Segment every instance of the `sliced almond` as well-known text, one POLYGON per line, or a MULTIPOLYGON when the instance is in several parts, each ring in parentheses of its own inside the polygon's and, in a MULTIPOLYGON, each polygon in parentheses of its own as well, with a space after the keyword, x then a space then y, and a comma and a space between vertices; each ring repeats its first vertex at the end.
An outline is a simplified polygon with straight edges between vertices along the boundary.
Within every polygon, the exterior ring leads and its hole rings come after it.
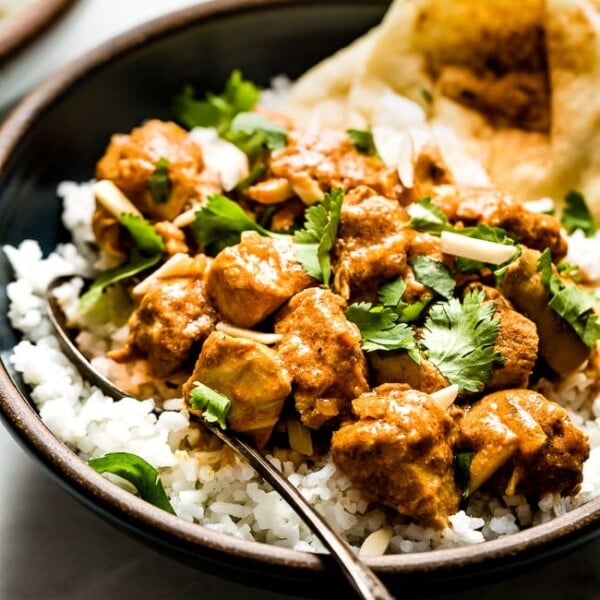
POLYGON ((140 217, 143 216, 136 206, 130 201, 112 181, 108 180, 101 180, 94 183, 92 187, 97 202, 105 208, 109 212, 118 219, 124 214, 133 214, 140 217))
POLYGON ((382 528, 370 534, 364 541, 359 550, 359 557, 378 556, 384 555, 389 545, 393 532, 391 528, 382 528))
POLYGON ((458 385, 454 384, 448 386, 430 394, 430 396, 435 402, 442 410, 446 410, 453 404, 456 399, 458 395, 459 389, 458 385))
POLYGON ((450 232, 442 232, 441 237, 441 251, 446 254, 457 256, 490 264, 499 265, 507 261, 513 257, 517 251, 517 247, 492 242, 485 240, 481 240, 450 232))
POLYGON ((189 255, 182 253, 178 253, 174 255, 159 268, 134 287, 132 291, 133 295, 138 297, 145 294, 154 281, 170 277, 182 276, 188 276, 198 271, 195 261, 189 255))

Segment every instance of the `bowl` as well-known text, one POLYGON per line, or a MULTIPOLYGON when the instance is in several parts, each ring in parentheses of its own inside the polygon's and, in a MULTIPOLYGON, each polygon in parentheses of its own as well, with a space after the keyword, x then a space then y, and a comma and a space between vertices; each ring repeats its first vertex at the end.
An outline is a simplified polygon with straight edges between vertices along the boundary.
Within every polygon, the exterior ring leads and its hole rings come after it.
POLYGON ((33 0, 20 9, 13 15, 9 15, 6 22, 0 21, 0 64, 34 38, 42 33, 48 27, 72 4, 74 0, 33 0))
MULTIPOLYGON (((128 131, 146 117, 170 118, 171 99, 184 83, 193 83, 197 90, 218 89, 229 72, 237 66, 251 79, 268 86, 270 77, 284 72, 292 78, 380 22, 388 3, 377 0, 328 0, 316 2, 305 0, 227 0, 195 6, 155 20, 118 37, 47 79, 18 106, 0 130, 0 243, 14 245, 26 238, 36 238, 47 252, 66 236, 60 222, 60 206, 55 192, 58 182, 67 179, 82 181, 92 177, 94 165, 113 132, 128 131)), ((0 335, 2 366, 0 370, 0 412, 11 433, 68 492, 105 519, 155 548, 196 567, 243 583, 311 596, 338 597, 349 589, 328 555, 316 555, 238 539, 181 520, 146 503, 95 473, 42 424, 28 397, 27 388, 9 366, 8 356, 18 338, 7 320, 6 285, 13 275, 4 255, 0 259, 0 335)), ((426 588, 430 594, 489 580, 494 576, 522 570, 572 549, 597 535, 600 522, 600 497, 548 523, 480 545, 424 553, 373 558, 368 561, 393 591, 406 595, 426 588)))

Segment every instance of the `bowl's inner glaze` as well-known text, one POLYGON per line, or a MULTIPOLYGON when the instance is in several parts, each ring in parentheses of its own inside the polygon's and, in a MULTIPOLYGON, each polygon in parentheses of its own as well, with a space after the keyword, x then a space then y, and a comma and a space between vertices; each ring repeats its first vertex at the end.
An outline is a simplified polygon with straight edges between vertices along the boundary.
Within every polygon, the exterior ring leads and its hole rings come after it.
MULTIPOLYGON (((46 253, 67 237, 60 223, 60 204, 55 191, 60 180, 84 181, 93 177, 95 164, 114 132, 126 132, 148 117, 172 118, 171 100, 184 84, 192 83, 197 91, 220 89, 231 69, 240 68, 246 76, 266 87, 273 76, 282 73, 294 78, 321 59, 342 47, 379 22, 386 8, 385 1, 331 0, 323 2, 280 0, 223 0, 183 11, 122 36, 51 79, 21 106, 0 134, 0 244, 17 244, 27 238, 37 239, 46 253)), ((13 432, 67 489, 93 509, 154 546, 191 563, 258 586, 274 586, 309 595, 330 596, 342 579, 324 571, 319 561, 312 557, 208 533, 204 538, 184 522, 159 511, 92 474, 45 430, 0 369, 0 409, 13 432)), ((401 557, 385 557, 373 563, 386 579, 405 593, 413 584, 418 591, 425 581, 429 593, 443 591, 451 580, 464 587, 464 578, 482 577, 505 568, 524 568, 533 561, 557 553, 596 532, 600 509, 599 502, 573 512, 576 518, 536 528, 534 534, 523 532, 511 539, 485 543, 485 548, 467 548, 401 557)), ((13 275, 4 255, 0 253, 0 350, 4 364, 17 339, 8 321, 6 287, 13 275)), ((26 398, 26 389, 17 377, 14 383, 26 398)))

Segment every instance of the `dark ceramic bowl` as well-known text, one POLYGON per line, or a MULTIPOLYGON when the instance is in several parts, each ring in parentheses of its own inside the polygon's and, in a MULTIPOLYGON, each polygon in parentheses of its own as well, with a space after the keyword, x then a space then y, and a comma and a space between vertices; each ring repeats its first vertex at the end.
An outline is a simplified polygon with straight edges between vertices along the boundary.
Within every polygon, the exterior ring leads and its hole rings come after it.
MULTIPOLYGON (((381 1, 227 0, 193 7, 165 17, 124 34, 51 77, 24 100, 0 130, 0 243, 16 244, 25 238, 37 238, 47 252, 64 236, 59 217, 60 209, 55 190, 59 180, 88 180, 93 174, 93 167, 113 132, 127 131, 147 117, 169 118, 171 99, 184 83, 193 82, 197 90, 218 89, 232 68, 239 66, 248 77, 266 86, 270 77, 283 72, 294 78, 322 58, 356 38, 381 19, 387 4, 381 1)), ((345 597, 347 588, 328 556, 317 556, 237 539, 182 521, 136 498, 100 477, 45 428, 29 401, 26 388, 10 371, 6 359, 17 339, 8 322, 5 286, 12 276, 4 256, 0 260, 0 337, 3 366, 0 370, 0 411, 12 433, 63 487, 98 514, 154 547, 197 567, 242 583, 284 590, 290 593, 329 597, 345 597)), ((481 545, 422 554, 387 556, 368 561, 387 584, 404 597, 413 590, 427 589, 428 594, 486 580, 501 572, 521 570, 575 547, 597 534, 600 518, 599 498, 549 523, 481 545)))

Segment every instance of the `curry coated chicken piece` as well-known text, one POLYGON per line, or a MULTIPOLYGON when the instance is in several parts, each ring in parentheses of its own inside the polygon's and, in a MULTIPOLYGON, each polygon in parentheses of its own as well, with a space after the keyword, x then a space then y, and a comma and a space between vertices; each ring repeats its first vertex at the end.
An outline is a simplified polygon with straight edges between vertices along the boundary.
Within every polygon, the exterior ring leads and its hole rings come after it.
POLYGON ((211 333, 217 320, 217 314, 208 299, 206 291, 206 278, 212 260, 202 255, 193 258, 194 267, 188 274, 155 279, 149 285, 129 319, 129 336, 124 348, 109 353, 109 357, 118 362, 126 362, 140 355, 146 356, 153 371, 159 377, 166 377, 189 363, 191 356, 195 357, 203 340, 211 333))
POLYGON ((450 383, 427 357, 421 354, 419 364, 411 358, 406 351, 386 351, 368 353, 368 361, 376 384, 393 383, 404 383, 416 390, 428 393, 432 393, 450 385, 450 383))
POLYGON ((519 311, 535 323, 539 339, 539 352, 550 367, 563 378, 575 371, 590 357, 592 350, 585 345, 570 325, 548 306, 550 295, 538 271, 539 252, 524 247, 521 256, 508 267, 503 279, 501 291, 519 311))
POLYGON ((286 239, 273 239, 261 236, 256 232, 249 231, 242 234, 240 243, 226 248, 217 255, 208 277, 208 293, 221 315, 230 323, 244 327, 252 327, 270 315, 297 292, 316 283, 306 272, 298 260, 291 242, 286 239))
POLYGON ((484 485, 500 494, 521 494, 538 499, 548 493, 567 495, 575 494, 582 480, 582 466, 589 454, 589 444, 586 437, 571 421, 566 411, 558 404, 550 401, 537 392, 525 389, 513 389, 496 392, 486 396, 473 405, 460 420, 460 448, 473 451, 470 468, 471 492, 484 485))
POLYGON ((441 528, 448 524, 448 517, 458 510, 460 494, 455 483, 453 449, 458 435, 455 422, 429 395, 400 384, 384 384, 356 398, 352 404, 357 421, 344 426, 333 434, 331 446, 332 457, 337 466, 359 487, 368 499, 381 502, 402 514, 416 518, 424 525, 441 528))
MULTIPOLYGON (((97 180, 106 179, 112 181, 139 210, 150 220, 171 220, 181 212, 186 203, 200 200, 204 194, 203 190, 206 185, 202 153, 199 145, 191 139, 186 131, 175 123, 156 120, 148 120, 140 127, 134 128, 129 135, 119 134, 113 136, 104 156, 99 161, 96 168, 96 176, 97 180), (155 171, 160 158, 168 161, 167 170, 170 190, 168 195, 164 200, 158 201, 153 196, 148 185, 148 181, 155 171)), ((221 189, 213 183, 210 187, 215 193, 221 189)))
POLYGON ((296 294, 276 316, 275 331, 283 336, 276 349, 293 378, 294 400, 303 424, 314 429, 331 425, 350 415, 351 400, 368 389, 366 360, 361 349, 361 335, 357 326, 346 319, 344 312, 346 305, 342 298, 325 289, 313 287, 296 294))
POLYGON ((407 214, 397 201, 378 195, 369 187, 361 186, 346 194, 342 205, 338 235, 334 252, 334 275, 333 290, 346 299, 372 301, 376 300, 377 288, 383 283, 404 274, 407 269, 407 247, 414 235, 412 230, 404 227, 408 220, 407 214))
POLYGON ((467 226, 483 223, 493 227, 503 228, 511 235, 528 247, 542 251, 550 247, 554 263, 565 257, 567 250, 567 243, 562 234, 559 220, 553 216, 531 211, 521 204, 513 200, 508 194, 494 190, 471 188, 459 188, 451 186, 444 186, 443 193, 433 197, 433 201, 452 223, 460 222, 467 226))
POLYGON ((525 316, 515 310, 509 301, 497 289, 477 283, 467 285, 466 290, 479 289, 484 292, 486 301, 490 301, 494 304, 495 310, 494 317, 500 320, 500 324, 497 339, 493 349, 504 357, 504 364, 493 369, 485 390, 490 390, 508 388, 526 388, 538 356, 538 350, 539 340, 535 324, 525 316))
MULTIPOLYGON (((288 133, 288 143, 285 148, 272 153, 268 159, 269 177, 247 190, 249 196, 259 202, 266 202, 264 193, 268 192, 267 198, 273 198, 273 194, 277 194, 277 201, 283 201, 297 194, 308 205, 322 200, 324 193, 334 188, 343 187, 347 192, 360 185, 370 186, 377 194, 396 200, 404 198, 404 191, 400 183, 396 169, 385 165, 379 158, 362 154, 355 149, 346 132, 332 130, 325 130, 314 133, 293 130, 288 133)), ((270 204, 276 200, 266 200, 270 204)))
POLYGON ((232 430, 249 435, 260 448, 266 444, 279 417, 286 397, 291 393, 291 377, 283 362, 274 350, 263 344, 247 339, 235 337, 219 332, 213 332, 205 341, 191 376, 183 387, 183 394, 188 402, 194 382, 198 381, 226 395, 231 401, 231 408, 227 417, 227 424, 232 430))

